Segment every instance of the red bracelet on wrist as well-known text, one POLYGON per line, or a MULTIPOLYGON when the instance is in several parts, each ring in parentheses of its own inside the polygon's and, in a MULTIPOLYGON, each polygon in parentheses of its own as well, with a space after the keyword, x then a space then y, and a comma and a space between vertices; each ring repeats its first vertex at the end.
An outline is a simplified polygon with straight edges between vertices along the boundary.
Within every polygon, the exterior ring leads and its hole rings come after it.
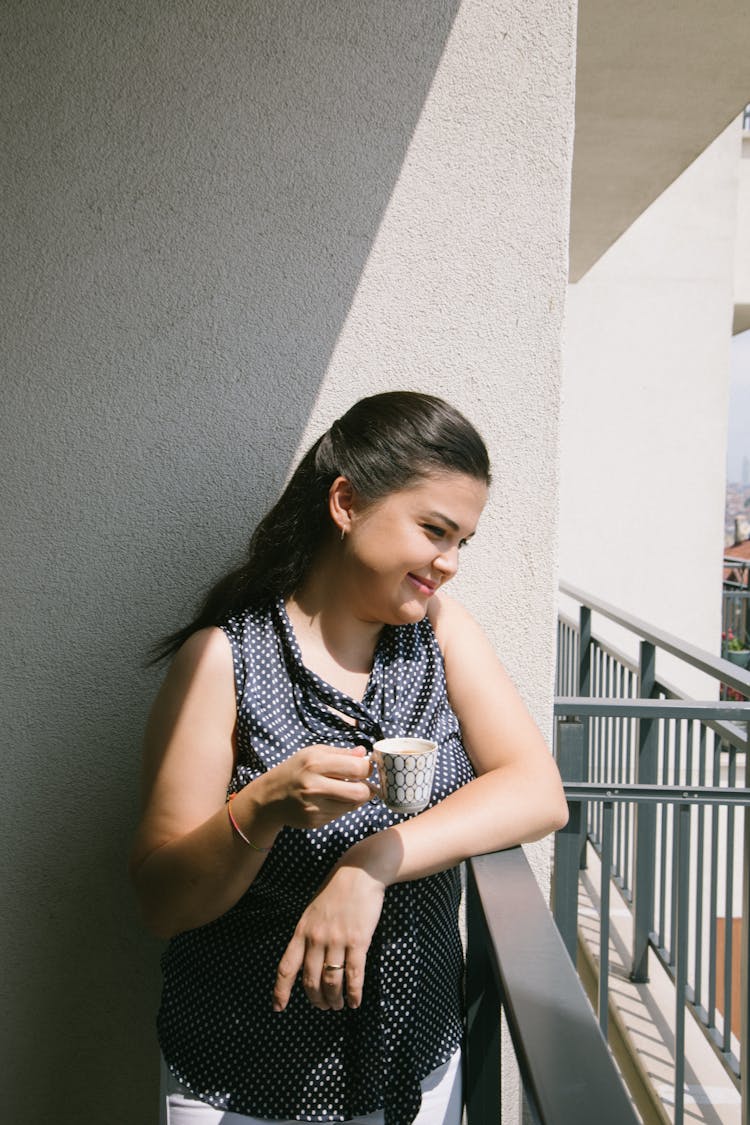
POLYGON ((262 847, 251 841, 238 824, 231 808, 231 802, 238 794, 235 792, 228 797, 227 804, 227 810, 230 822, 232 827, 239 837, 252 849, 260 853, 269 853, 272 847, 262 847))

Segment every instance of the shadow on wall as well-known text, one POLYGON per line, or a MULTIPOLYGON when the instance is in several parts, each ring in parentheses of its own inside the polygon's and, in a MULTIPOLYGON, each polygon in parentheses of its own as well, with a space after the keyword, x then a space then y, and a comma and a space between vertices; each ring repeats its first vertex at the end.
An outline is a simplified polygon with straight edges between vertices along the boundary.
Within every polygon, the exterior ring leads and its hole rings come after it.
POLYGON ((181 4, 55 5, 33 0, 4 11, 2 125, 10 158, 3 161, 0 254, 5 264, 3 434, 0 473, 7 487, 6 592, 0 612, 5 643, 6 748, 2 827, 9 896, 2 918, 3 1098, 5 1119, 21 1125, 101 1119, 115 1125, 155 1120, 157 1062, 153 1024, 157 997, 157 945, 141 934, 124 875, 136 805, 138 745, 156 676, 140 669, 149 642, 187 617, 199 589, 236 556, 258 516, 279 489, 293 458, 460 3, 366 4, 182 0, 181 4))

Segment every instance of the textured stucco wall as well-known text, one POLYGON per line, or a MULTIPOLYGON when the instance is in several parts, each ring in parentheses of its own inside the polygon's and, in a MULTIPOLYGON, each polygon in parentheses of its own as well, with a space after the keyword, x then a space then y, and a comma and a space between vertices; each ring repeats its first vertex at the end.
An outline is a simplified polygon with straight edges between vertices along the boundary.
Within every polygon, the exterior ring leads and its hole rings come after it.
POLYGON ((200 589, 233 557, 308 438, 360 394, 398 385, 434 390, 451 398, 480 424, 495 456, 496 484, 480 537, 467 555, 466 599, 483 616, 540 722, 549 727, 556 547, 558 384, 572 122, 573 2, 464 0, 361 4, 273 2, 59 3, 31 0, 0 11, 0 118, 3 130, 0 312, 3 327, 0 474, 3 486, 3 809, 0 825, 6 876, 0 944, 3 1113, 17 1125, 105 1118, 114 1125, 154 1120, 156 1061, 153 1018, 158 991, 158 945, 141 933, 124 875, 135 815, 140 731, 157 679, 139 665, 151 640, 184 618, 200 589))
MULTIPOLYGON (((571 287, 568 302, 563 391, 560 576, 631 613, 715 653, 719 648, 729 361, 740 144, 739 125, 736 121, 661 195, 581 281, 571 287)), ((701 691, 703 679, 687 676, 679 681, 688 690, 701 691)), ((677 678, 679 669, 666 663, 662 670, 677 678)))

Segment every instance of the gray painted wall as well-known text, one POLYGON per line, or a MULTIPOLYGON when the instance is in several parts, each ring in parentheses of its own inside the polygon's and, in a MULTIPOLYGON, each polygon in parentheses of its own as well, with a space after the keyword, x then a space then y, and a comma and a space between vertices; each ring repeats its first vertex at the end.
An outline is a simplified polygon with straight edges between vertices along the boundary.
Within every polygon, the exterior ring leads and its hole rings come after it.
POLYGON ((1 476, 3 491, 3 812, 0 820, 5 894, 0 938, 3 1114, 16 1125, 106 1120, 112 1125, 155 1120, 156 1055, 153 1020, 158 994, 158 944, 141 933, 124 873, 136 814, 139 741, 157 677, 141 667, 149 642, 184 619, 198 591, 234 557, 309 436, 360 394, 399 385, 434 390, 453 399, 483 427, 495 458, 497 485, 463 590, 487 623, 541 723, 549 725, 556 552, 558 386, 572 124, 574 3, 406 0, 361 4, 231 0, 112 3, 27 0, 0 9, 0 126, 7 144, 0 166, 1 476))

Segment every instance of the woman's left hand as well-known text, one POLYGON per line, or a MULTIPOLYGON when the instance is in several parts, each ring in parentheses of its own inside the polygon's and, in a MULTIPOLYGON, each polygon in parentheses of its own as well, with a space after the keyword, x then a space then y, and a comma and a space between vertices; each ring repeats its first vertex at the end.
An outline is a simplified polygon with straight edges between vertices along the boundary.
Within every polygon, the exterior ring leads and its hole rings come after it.
POLYGON ((275 1011, 282 1011, 286 1008, 295 979, 301 969, 303 986, 310 1002, 321 1010, 342 1009, 345 1000, 349 1007, 356 1008, 361 1002, 367 952, 382 909, 385 885, 364 869, 356 866, 341 866, 336 868, 302 915, 291 940, 280 962, 274 992, 273 1006, 275 1011))

